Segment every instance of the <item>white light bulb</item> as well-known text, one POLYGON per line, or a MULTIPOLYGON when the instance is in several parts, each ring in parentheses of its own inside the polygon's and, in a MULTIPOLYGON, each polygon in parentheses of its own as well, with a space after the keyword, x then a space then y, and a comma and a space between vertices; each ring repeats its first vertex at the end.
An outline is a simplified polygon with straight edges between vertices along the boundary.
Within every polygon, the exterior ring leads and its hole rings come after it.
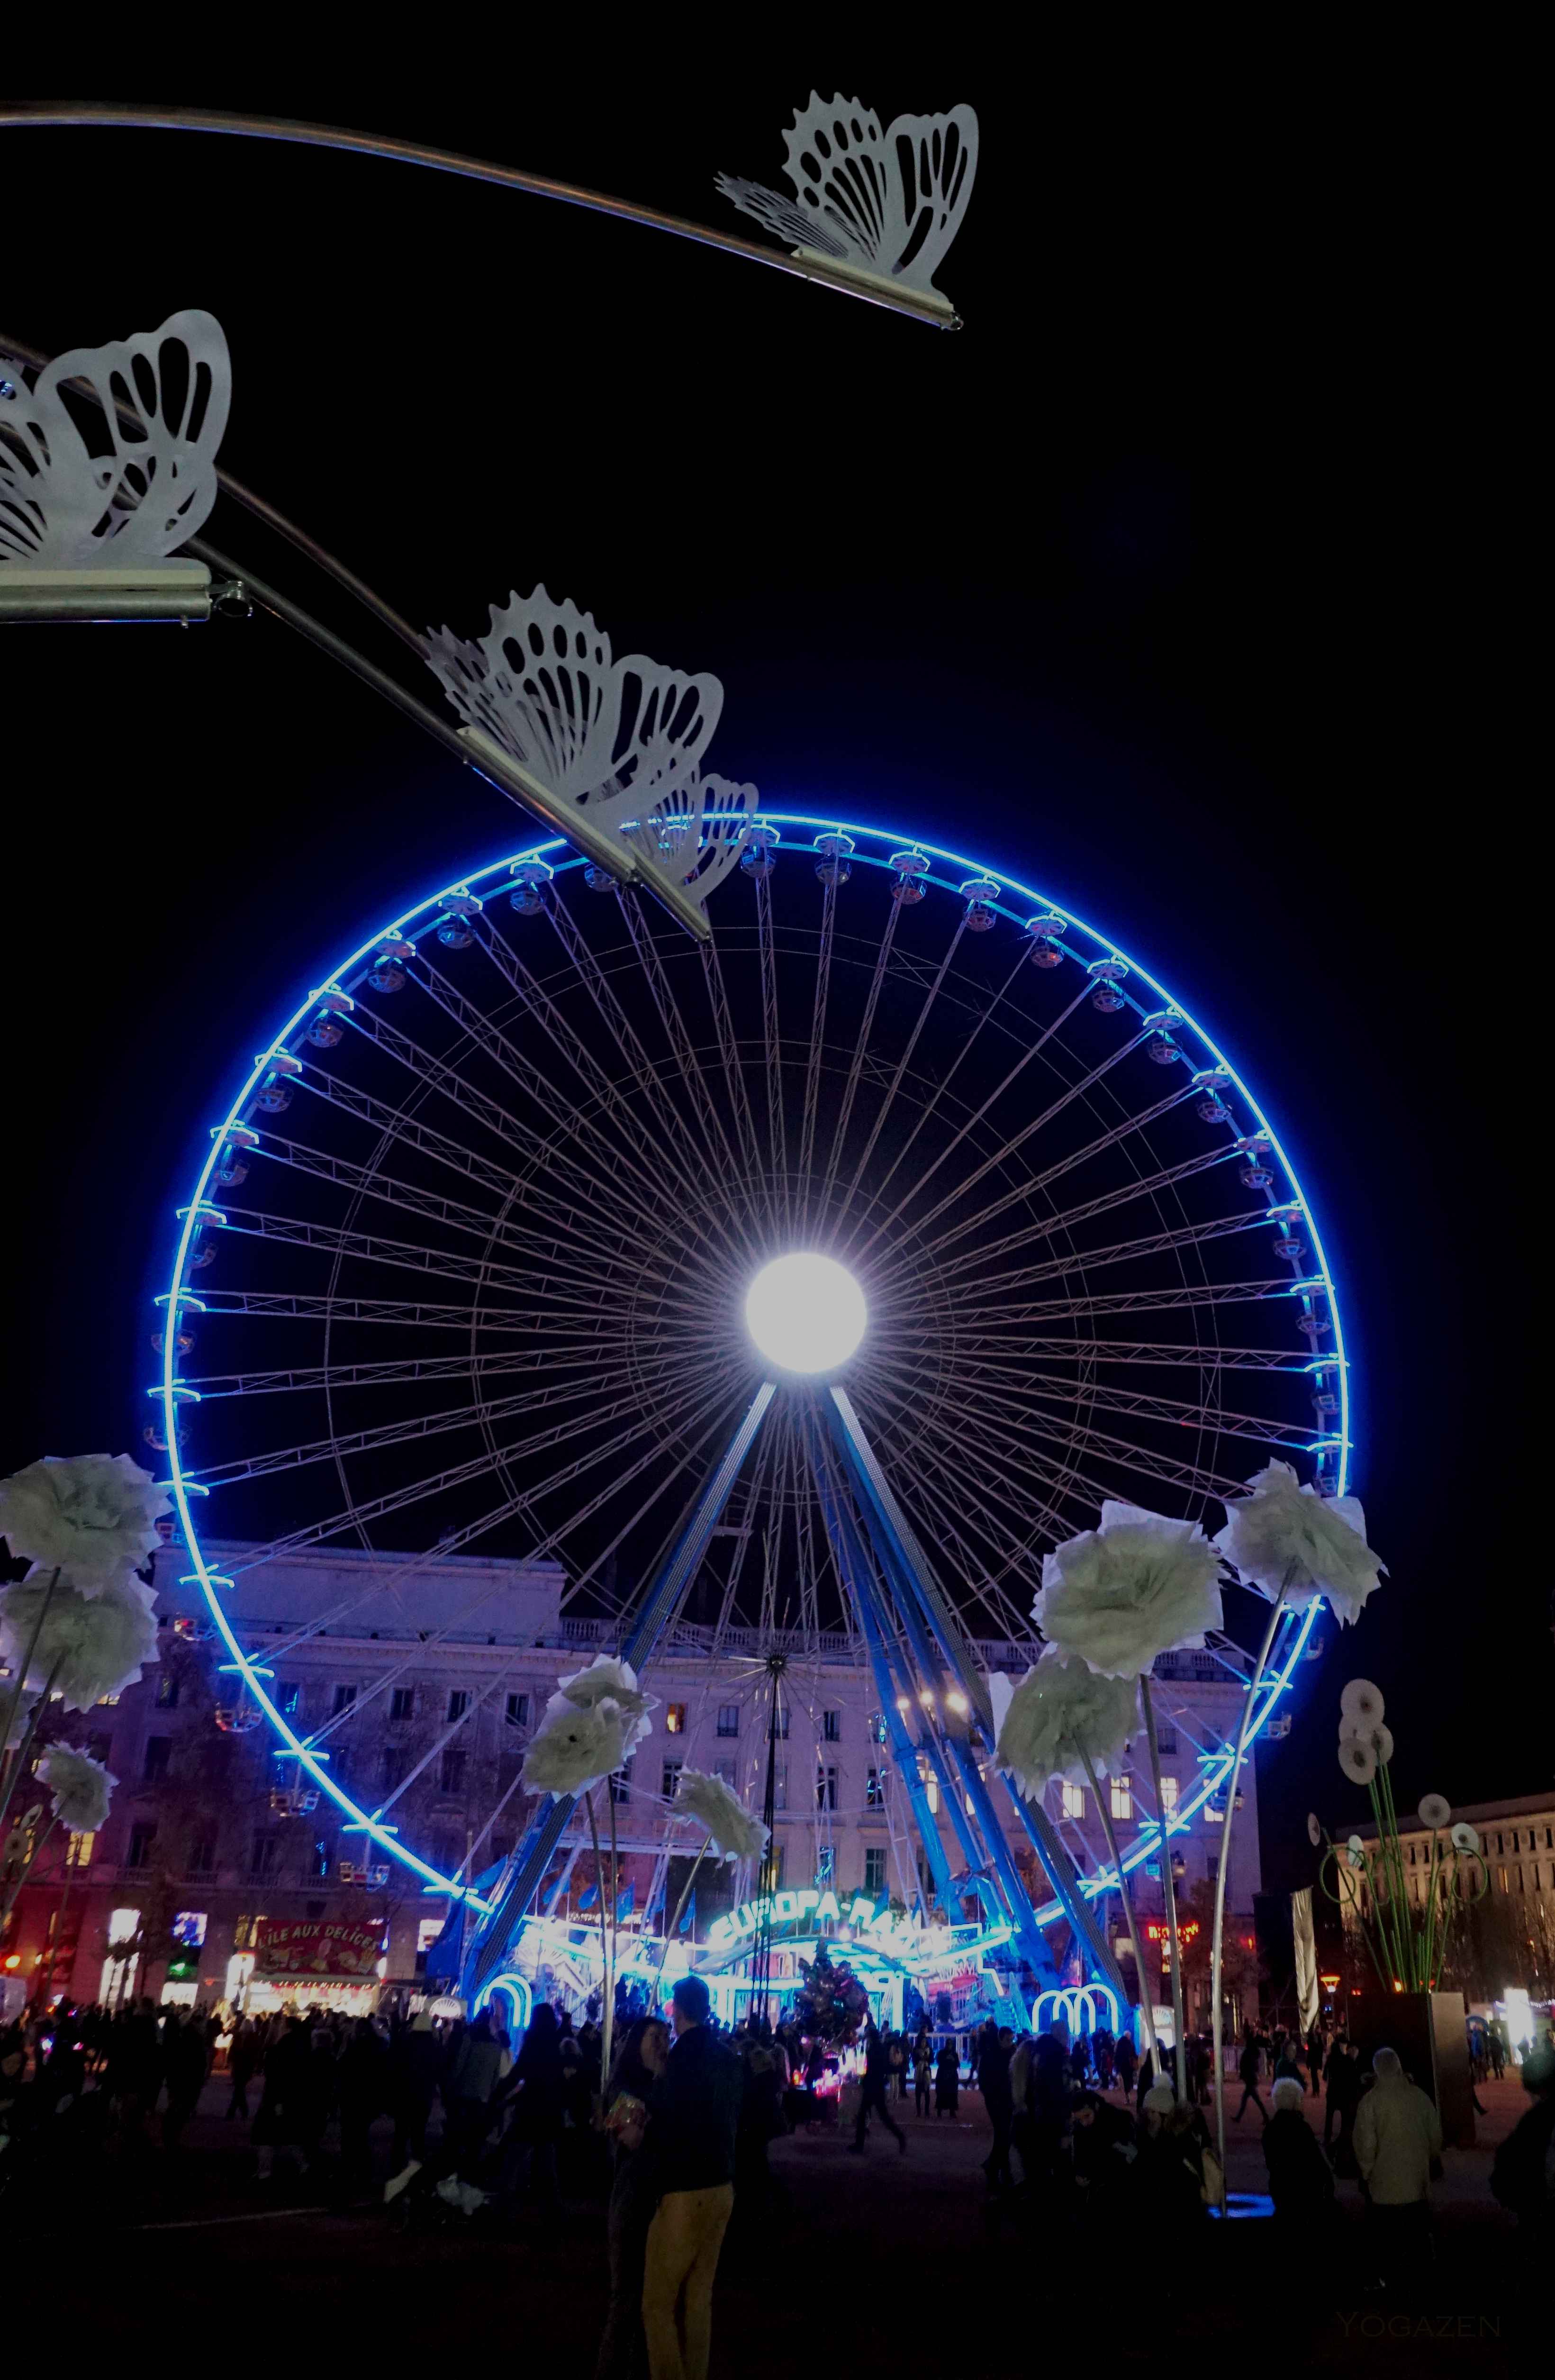
POLYGON ((752 1281, 746 1302, 746 1322, 758 1349, 774 1366, 790 1373, 817 1374, 831 1371, 844 1363, 856 1350, 868 1323, 867 1305, 856 1281, 833 1258, 812 1253, 796 1253, 771 1261, 752 1281))

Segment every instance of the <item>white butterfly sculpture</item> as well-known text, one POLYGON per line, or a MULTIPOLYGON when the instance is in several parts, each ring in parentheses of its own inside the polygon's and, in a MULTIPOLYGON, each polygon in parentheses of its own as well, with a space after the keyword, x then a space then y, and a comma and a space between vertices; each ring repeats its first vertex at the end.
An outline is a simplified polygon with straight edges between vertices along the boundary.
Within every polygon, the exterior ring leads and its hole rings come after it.
POLYGON ((932 276, 960 226, 975 176, 978 128, 974 110, 963 104, 942 115, 897 117, 883 135, 878 116, 860 103, 837 96, 826 103, 812 91, 809 105, 786 134, 787 173, 796 199, 726 175, 717 176, 717 186, 736 206, 809 257, 832 261, 938 298, 932 276))
POLYGON ((43 370, 30 392, 15 366, 0 375, 13 394, 0 400, 0 565, 59 570, 160 564, 203 525, 216 496, 215 455, 225 430, 231 396, 230 363, 225 335, 213 316, 198 309, 171 315, 156 332, 60 355, 43 370), (101 403, 79 396, 74 416, 62 391, 72 381, 87 382, 101 403))
POLYGON ((639 866, 686 892, 699 905, 735 865, 746 844, 757 788, 701 774, 700 763, 722 712, 723 687, 711 674, 687 675, 636 654, 614 660, 608 635, 570 601, 555 603, 541 586, 527 600, 513 592, 504 609, 492 608, 490 632, 476 643, 458 639, 447 629, 427 632, 428 662, 463 719, 599 831, 629 836, 639 866))

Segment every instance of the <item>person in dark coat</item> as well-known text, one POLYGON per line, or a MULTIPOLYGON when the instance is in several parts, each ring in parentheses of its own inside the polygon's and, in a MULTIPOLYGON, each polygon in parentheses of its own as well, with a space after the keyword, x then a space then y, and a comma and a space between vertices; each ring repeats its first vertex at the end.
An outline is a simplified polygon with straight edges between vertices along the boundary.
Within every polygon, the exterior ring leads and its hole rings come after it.
POLYGON ((1133 2038, 1128 2033, 1122 2033, 1118 2037, 1113 2048, 1112 2063, 1115 2071, 1117 2083, 1125 2098, 1133 2096, 1136 2061, 1136 2051, 1133 2038))
POLYGON ((1109 2226, 1123 2202, 1136 2153, 1135 2125, 1127 2114, 1096 2093, 1086 2092, 1077 2097, 1071 2110, 1074 2171, 1088 2223, 1109 2226))
POLYGON ((394 2174, 419 2168, 426 2160, 428 2123, 443 2070, 443 2047, 431 2014, 422 2010, 394 2038, 389 2053, 388 2082, 389 2103, 395 2121, 391 2164, 394 2174))
POLYGON ((1014 2097, 1011 2077, 1014 2034, 1010 2027, 1000 2028, 992 2043, 984 2045, 979 2064, 981 2095, 992 2126, 992 2146, 983 2168, 990 2189, 995 2191, 1011 2187, 1010 2150, 1014 2115, 1014 2097))
POLYGON ((641 2311, 647 2234, 659 2197, 658 2180, 644 2145, 651 2124, 654 2092, 668 2062, 669 2026, 659 2017, 642 2017, 634 2022, 624 2039, 606 2095, 605 2127, 613 2144, 613 2168, 608 2213, 609 2301, 596 2368, 596 2380, 646 2380, 647 2356, 641 2311))
POLYGON ((371 2163, 369 2131, 387 2102, 387 2048, 371 2020, 360 2018, 353 2025, 337 2061, 342 2161, 352 2175, 360 2176, 371 2163))
POLYGON ((867 2021, 865 2035, 865 2062, 855 2136, 851 2147, 854 2152, 863 2154, 870 2114, 878 2115, 883 2126, 896 2137, 899 2152, 906 2151, 906 2137, 891 2111, 887 2095, 890 2078, 887 2041, 871 2018, 867 2021))
POLYGON ((1532 2103, 1495 2155, 1490 2187, 1498 2201, 1517 2216, 1522 2241, 1530 2248, 1555 2248, 1555 2051, 1547 2046, 1529 2049, 1523 2061, 1523 2081, 1532 2103))
POLYGON ((1204 2194, 1205 2178, 1201 2144, 1196 2126, 1197 2109, 1177 2106, 1170 2083, 1154 2083, 1146 2095, 1140 2119, 1137 2157, 1134 2170, 1137 2214, 1166 2281, 1192 2273, 1198 2237, 1208 2218, 1204 2194))
POLYGON ((959 2058, 954 2043, 948 2039, 942 2044, 936 2065, 935 2117, 947 2113, 954 2117, 957 2114, 959 2087, 959 2058))
POLYGON ((1249 2029, 1245 2034, 1238 2069, 1243 2086, 1243 2098, 1233 2120, 1240 2122, 1250 2101, 1257 2106, 1266 2128, 1270 2120, 1270 2112, 1261 2096, 1258 2086, 1259 2075, 1260 2047, 1256 2034, 1249 2029))
POLYGON ((279 2146, 299 2144, 309 2077, 310 2040, 299 2018, 286 2018, 279 2034, 268 2044, 263 2061, 263 2088, 251 2135, 256 2150, 259 2179, 267 2180, 272 2175, 274 2151, 279 2146))
POLYGON ((183 2131, 194 2111, 206 2078, 209 2058, 203 2030, 190 2019, 169 2016, 164 2047, 164 2067, 167 2101, 163 2121, 163 2145, 172 2152, 180 2148, 183 2131))
POLYGON ((1346 2038, 1336 2042, 1330 2048, 1326 2070, 1326 2099, 1323 2145, 1327 2150, 1336 2118, 1340 2129, 1332 2151, 1333 2170, 1342 2178, 1354 2179, 1357 2173, 1353 2139, 1356 2115, 1365 2087, 1365 2079, 1356 2046, 1346 2038))
POLYGON ((231 2089, 225 2117, 227 2120, 249 2119, 249 2091, 251 2081, 261 2061, 262 2046, 258 2027, 252 2018, 245 2016, 236 2021, 229 2047, 228 2067, 231 2089))
POLYGON ((502 2187, 511 2199, 527 2184, 534 2198, 553 2207, 558 2195, 557 2153, 563 2131, 567 2091, 556 2011, 543 2001, 534 2009, 504 2096, 516 2094, 514 2117, 505 2138, 502 2168, 502 2187))
POLYGON ((1304 2093, 1293 2078, 1283 2077, 1273 2086, 1274 2109, 1261 2139, 1279 2232, 1299 2254, 1320 2253, 1335 2202, 1332 2172, 1303 2110, 1304 2093))

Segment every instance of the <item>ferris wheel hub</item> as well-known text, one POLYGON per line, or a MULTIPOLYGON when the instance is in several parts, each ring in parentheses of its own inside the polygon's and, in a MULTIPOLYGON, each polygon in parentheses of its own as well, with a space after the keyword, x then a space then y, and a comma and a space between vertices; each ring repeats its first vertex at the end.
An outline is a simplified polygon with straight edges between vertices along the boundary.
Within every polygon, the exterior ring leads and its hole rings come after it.
POLYGON ((868 1323, 868 1307, 858 1282, 837 1260, 819 1253, 799 1251, 776 1258, 765 1266, 752 1280, 746 1300, 746 1323, 759 1352, 771 1364, 786 1373, 813 1376, 833 1371, 852 1357, 861 1342, 868 1323))

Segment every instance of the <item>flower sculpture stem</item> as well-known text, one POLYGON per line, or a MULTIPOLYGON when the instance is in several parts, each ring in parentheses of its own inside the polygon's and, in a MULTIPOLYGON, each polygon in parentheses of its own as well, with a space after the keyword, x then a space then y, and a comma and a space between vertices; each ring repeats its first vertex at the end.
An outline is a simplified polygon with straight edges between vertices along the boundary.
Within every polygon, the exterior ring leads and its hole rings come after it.
POLYGON ((0 1928, 7 1921, 22 1888, 31 1873, 55 1830, 58 1819, 51 1818, 46 1827, 36 1836, 0 1902, 0 1928))
MULTIPOLYGON (((610 1911, 601 1905, 601 2095, 608 2086, 613 2009, 613 1995, 611 1967, 610 1911)), ((595 1808, 594 1792, 590 1790, 586 1799, 594 1857, 596 1888, 602 1899, 607 1888, 595 1808)))
POLYGON ((1218 2148, 1221 2170, 1225 2170, 1226 2144, 1225 2095, 1223 2067, 1223 2001, 1222 1984, 1225 1905, 1230 1864, 1230 1845, 1240 1771, 1245 1754, 1257 1694, 1270 1656, 1293 1573, 1288 1572, 1271 1609, 1270 1619, 1244 1698, 1233 1760, 1230 1771, 1214 1905, 1211 1964, 1213 2078, 1218 2148))
MULTIPOLYGON (((63 1654, 51 1670, 30 1714, 18 1746, 13 1755, 4 1791, 0 1796, 0 1828, 4 1825, 18 1783, 28 1771, 29 1756, 42 1719, 47 1710, 55 1683, 64 1661, 63 1654)), ((18 1695, 26 1675, 25 1664, 18 1683, 18 1695)), ((17 1706, 15 1696, 10 1708, 17 1706)))
POLYGON ((1105 1840, 1117 1876, 1119 1895, 1139 1985, 1141 1998, 1141 2013, 1154 2072, 1159 2077, 1161 2064, 1146 1977, 1146 1967, 1136 1918, 1109 1806, 1087 1748, 1082 1742, 1078 1747, 1102 1827, 1105 1840))
POLYGON ((1157 1730, 1154 1717, 1149 1674, 1147 1670, 1140 1678, 1141 1705, 1145 1721, 1160 1837, 1161 1876, 1171 1952, 1177 2096, 1180 2104, 1186 2104, 1187 2093, 1184 2002, 1179 1931, 1167 1814, 1164 1803, 1157 1730))
POLYGON ((3 1748, 8 1739, 12 1723, 26 1688, 27 1677, 54 1594, 61 1577, 62 1566, 55 1565, 37 1615, 25 1654, 18 1668, 15 1684, 6 1704, 4 1723, 0 1727, 0 1759, 5 1758, 3 1748))
POLYGON ((712 1846, 713 1837, 709 1833, 698 1853, 676 1904, 665 1934, 663 1957, 661 1961, 662 1968, 691 1893, 699 1868, 712 1846))

